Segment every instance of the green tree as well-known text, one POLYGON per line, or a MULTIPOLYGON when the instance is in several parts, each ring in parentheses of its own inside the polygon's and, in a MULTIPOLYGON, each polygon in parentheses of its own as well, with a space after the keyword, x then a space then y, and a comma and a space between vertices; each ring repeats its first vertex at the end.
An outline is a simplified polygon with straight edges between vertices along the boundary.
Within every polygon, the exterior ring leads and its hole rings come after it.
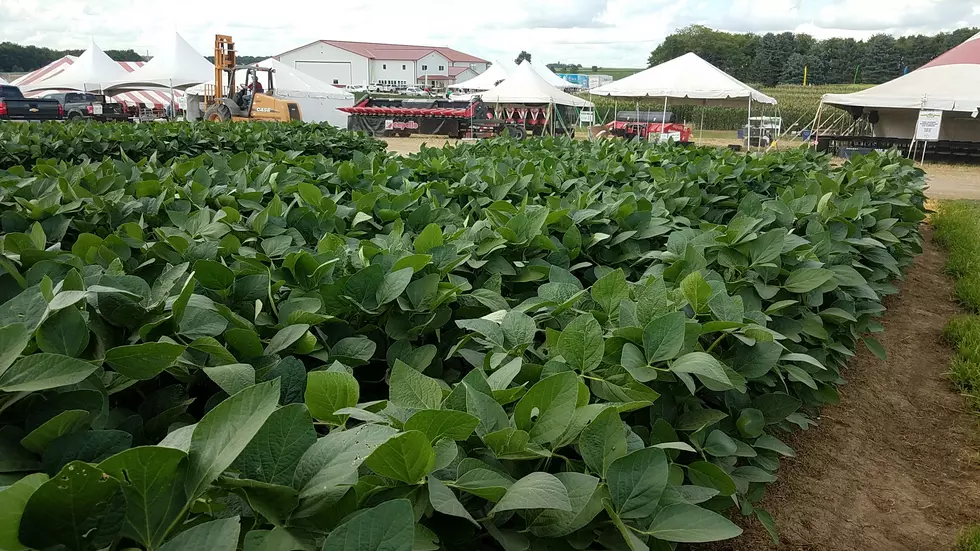
POLYGON ((876 34, 866 41, 862 64, 862 69, 858 78, 860 82, 875 84, 882 83, 902 75, 902 68, 901 57, 894 37, 886 34, 876 34))
POLYGON ((530 62, 532 61, 531 56, 532 58, 531 54, 523 50, 522 50, 515 60, 515 64, 519 64, 526 59, 529 63, 530 62))

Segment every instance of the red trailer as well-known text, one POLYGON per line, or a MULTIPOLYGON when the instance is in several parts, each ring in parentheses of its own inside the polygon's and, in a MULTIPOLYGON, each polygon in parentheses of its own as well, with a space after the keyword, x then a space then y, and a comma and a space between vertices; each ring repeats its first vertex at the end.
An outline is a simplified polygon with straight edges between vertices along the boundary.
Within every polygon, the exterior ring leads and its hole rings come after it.
POLYGON ((664 134, 678 142, 683 143, 690 142, 692 132, 690 128, 682 124, 673 121, 673 113, 667 111, 665 120, 663 112, 625 111, 619 111, 616 116, 616 120, 605 125, 608 132, 613 135, 626 138, 640 137, 645 140, 657 140, 659 135, 664 134))

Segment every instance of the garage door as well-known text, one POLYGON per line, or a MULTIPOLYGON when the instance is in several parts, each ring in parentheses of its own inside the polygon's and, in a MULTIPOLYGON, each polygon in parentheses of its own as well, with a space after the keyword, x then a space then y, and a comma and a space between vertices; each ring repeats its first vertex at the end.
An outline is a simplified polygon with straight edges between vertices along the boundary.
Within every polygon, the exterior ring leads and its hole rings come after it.
POLYGON ((308 61, 295 61, 295 68, 318 79, 329 84, 340 85, 345 85, 354 84, 352 81, 352 66, 350 62, 308 61))

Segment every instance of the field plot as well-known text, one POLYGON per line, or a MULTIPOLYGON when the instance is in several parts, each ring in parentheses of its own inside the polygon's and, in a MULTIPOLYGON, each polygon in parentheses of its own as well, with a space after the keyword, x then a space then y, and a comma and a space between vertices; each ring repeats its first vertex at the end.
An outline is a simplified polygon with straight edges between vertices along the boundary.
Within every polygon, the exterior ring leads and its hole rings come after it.
POLYGON ((3 254, 0 258, 0 475, 9 487, 0 492, 0 547, 65 548, 226 549, 352 551, 430 549, 656 549, 736 538, 745 525, 776 533, 764 496, 783 462, 795 456, 791 435, 819 420, 819 407, 837 403, 850 358, 886 352, 873 333, 883 331, 884 300, 923 247, 918 225, 925 217, 924 172, 895 155, 869 156, 838 164, 798 148, 753 157, 713 148, 682 148, 616 140, 500 139, 423 150, 409 157, 387 155, 378 142, 322 127, 242 125, 122 130, 116 147, 95 151, 83 138, 56 145, 60 132, 116 132, 118 127, 0 127, 0 133, 34 145, 2 151, 0 193, 3 254), (202 136, 187 155, 165 144, 174 134, 202 136), (43 160, 48 151, 66 147, 64 161, 43 160))

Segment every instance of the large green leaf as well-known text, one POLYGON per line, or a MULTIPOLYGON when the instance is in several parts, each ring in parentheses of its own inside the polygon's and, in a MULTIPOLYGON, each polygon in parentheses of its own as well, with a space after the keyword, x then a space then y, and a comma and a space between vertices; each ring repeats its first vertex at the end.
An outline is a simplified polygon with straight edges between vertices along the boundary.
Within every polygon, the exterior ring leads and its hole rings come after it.
POLYGON ((126 498, 126 521, 122 534, 150 548, 158 548, 163 541, 173 523, 178 519, 187 500, 184 490, 185 465, 183 461, 187 454, 179 450, 156 446, 147 446, 125 450, 103 461, 98 467, 120 482, 126 498))
POLYGON ((41 549, 61 545, 73 551, 90 551, 104 548, 112 542, 124 526, 126 511, 126 499, 117 480, 96 467, 76 460, 64 467, 57 475, 40 486, 29 498, 20 521, 19 536, 21 543, 29 547, 41 549))
POLYGON ((194 549, 206 549, 210 551, 236 551, 241 527, 237 516, 199 524, 190 528, 176 536, 161 547, 159 551, 182 551, 194 549))
POLYGON ((385 275, 381 285, 376 292, 376 298, 378 305, 384 305, 394 300, 405 291, 412 279, 414 272, 413 268, 404 268, 385 275))
POLYGON ((649 526, 641 532, 664 541, 688 543, 698 543, 725 540, 738 536, 743 530, 723 516, 715 512, 691 504, 674 504, 666 507, 657 512, 649 526))
POLYGON ((599 484, 600 480, 592 476, 575 472, 561 472, 554 475, 565 486, 571 507, 570 511, 565 511, 558 509, 550 509, 544 510, 535 518, 530 530, 535 536, 552 538, 563 537, 587 526, 603 509, 602 500, 608 495, 606 489, 599 484))
POLYGON ((653 363, 673 359, 682 350, 685 339, 685 328, 686 316, 681 312, 673 312, 657 318, 649 322, 643 330, 643 341, 646 363, 653 363))
POLYGON ((397 406, 420 409, 438 409, 442 400, 442 391, 440 385, 433 379, 429 378, 403 362, 396 360, 392 369, 389 384, 390 401, 397 406))
POLYGON ((130 433, 118 430, 90 430, 66 434, 52 441, 45 449, 42 458, 42 466, 47 473, 53 476, 71 461, 79 460, 91 463, 96 463, 114 454, 129 448, 132 443, 133 437, 130 433))
POLYGON ((109 350, 106 354, 106 362, 116 371, 133 379, 149 380, 158 375, 173 364, 184 351, 186 347, 173 343, 155 342, 135 345, 120 346, 109 350))
POLYGON ((807 293, 816 289, 834 278, 835 272, 822 268, 802 268, 791 272, 782 285, 788 291, 794 293, 807 293))
POLYGON ((185 485, 188 497, 194 498, 200 495, 237 457, 261 428, 268 418, 277 407, 280 393, 279 381, 275 380, 250 387, 220 403, 203 417, 194 430, 188 454, 188 471, 185 485))
POLYGON ((629 287, 624 273, 622 269, 616 269, 602 277, 594 283, 590 291, 592 298, 610 315, 614 314, 618 311, 621 300, 629 298, 629 287))
POLYGON ((375 449, 364 463, 379 475, 409 484, 414 484, 418 482, 433 469, 435 461, 435 454, 427 436, 420 431, 410 430, 386 441, 375 449))
POLYGON ((518 480, 511 485, 489 513, 491 515, 506 511, 532 509, 557 509, 563 511, 572 511, 567 491, 563 483, 553 475, 543 472, 534 472, 518 480))
POLYGON ((14 323, 0 328, 0 380, 2 380, 2 375, 13 363, 30 342, 31 334, 23 324, 19 323, 14 323))
POLYGON ((0 549, 7 551, 23 551, 29 548, 20 543, 18 536, 21 518, 27 503, 32 494, 48 480, 48 475, 41 473, 36 473, 25 477, 0 491, 0 549))
POLYGON ((38 454, 43 453, 50 443, 61 436, 82 430, 91 424, 90 411, 70 409, 57 414, 23 437, 20 443, 23 447, 38 454))
POLYGON ((437 478, 429 476, 428 481, 428 494, 430 503, 434 510, 444 514, 461 518, 466 520, 478 527, 479 525, 459 501, 453 491, 437 478))
POLYGON ((636 519, 647 517, 655 511, 668 480, 669 469, 665 452, 658 448, 650 447, 637 450, 612 462, 607 471, 606 478, 611 500, 615 510, 621 518, 636 519))
POLYGON ((579 450, 582 457, 589 469, 600 476, 604 477, 608 467, 612 462, 625 455, 627 447, 625 427, 620 418, 615 408, 606 408, 582 431, 579 441, 579 450))
POLYGON ((255 370, 250 364, 228 364, 219 366, 201 368, 203 372, 224 391, 231 396, 252 385, 255 384, 255 370))
POLYGON ((603 355, 603 339, 601 327, 591 314, 585 314, 576 318, 562 331, 557 344, 557 350, 569 365, 580 372, 584 373, 592 370, 600 365, 603 355))
POLYGON ((336 410, 352 407, 358 403, 359 395, 359 386, 357 380, 347 372, 319 371, 309 372, 305 394, 305 403, 313 417, 321 421, 335 425, 343 425, 347 419, 347 415, 335 415, 336 410))
POLYGON ((0 391, 9 392, 25 392, 45 390, 71 385, 79 383, 97 370, 98 366, 85 361, 58 354, 40 353, 26 356, 15 362, 13 366, 0 376, 0 391))
POLYGON ((412 551, 415 532, 415 521, 411 502, 405 499, 396 499, 365 510, 354 516, 330 532, 323 544, 322 551, 412 551))
POLYGON ((248 478, 267 483, 291 486, 296 468, 302 456, 317 441, 317 436, 310 413, 303 404, 291 404, 280 408, 273 412, 235 461, 234 466, 248 478))
POLYGON ((578 405, 580 390, 583 386, 579 378, 575 373, 565 372, 543 379, 530 388, 514 409, 514 422, 518 428, 529 433, 532 442, 542 444, 551 443, 559 438, 571 422, 573 413, 578 405))
MULTIPOLYGON (((84 352, 89 343, 90 337, 90 332, 85 319, 81 312, 76 307, 68 307, 58 311, 41 323, 36 332, 36 340, 39 348, 44 352, 66 355, 72 357, 78 357, 84 352)), ((16 349, 18 343, 12 343, 16 349)), ((0 366, 1 373, 4 366, 0 366)))
POLYGON ((467 413, 451 410, 422 410, 413 414, 405 424, 405 431, 421 431, 433 443, 442 438, 448 438, 454 440, 466 440, 473 432, 480 423, 480 419, 467 413))
POLYGON ((670 369, 676 373, 694 374, 705 386, 711 390, 719 391, 730 390, 735 388, 724 367, 714 356, 703 352, 692 352, 680 357, 671 364, 670 369))

